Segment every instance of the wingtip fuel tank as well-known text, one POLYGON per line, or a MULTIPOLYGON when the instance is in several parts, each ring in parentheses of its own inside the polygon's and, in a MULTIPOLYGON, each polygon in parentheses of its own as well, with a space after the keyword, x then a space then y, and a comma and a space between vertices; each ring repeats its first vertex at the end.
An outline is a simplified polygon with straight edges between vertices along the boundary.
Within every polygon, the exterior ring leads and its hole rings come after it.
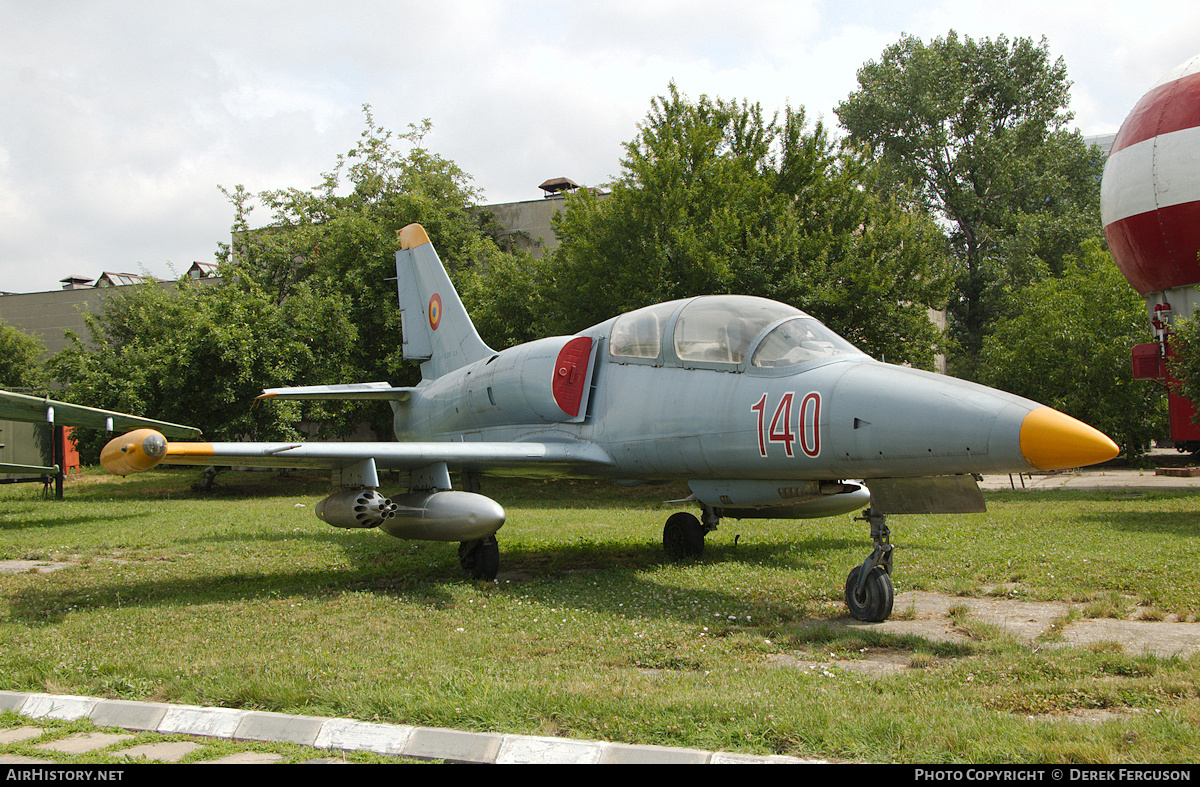
POLYGON ((166 456, 168 444, 164 436, 154 429, 138 429, 119 436, 109 441, 101 451, 101 464, 108 472, 122 477, 132 474, 146 471, 154 467, 166 456))

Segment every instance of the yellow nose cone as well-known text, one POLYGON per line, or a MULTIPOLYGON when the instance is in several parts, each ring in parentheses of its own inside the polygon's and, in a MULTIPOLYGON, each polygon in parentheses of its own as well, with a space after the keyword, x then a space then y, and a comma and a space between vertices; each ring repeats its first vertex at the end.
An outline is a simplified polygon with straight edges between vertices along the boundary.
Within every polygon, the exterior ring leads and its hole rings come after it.
POLYGON ((1106 461, 1119 455, 1119 447, 1105 434, 1067 415, 1049 407, 1041 407, 1030 412, 1023 420, 1020 433, 1020 447, 1022 455, 1034 468, 1045 471, 1081 467, 1106 461))

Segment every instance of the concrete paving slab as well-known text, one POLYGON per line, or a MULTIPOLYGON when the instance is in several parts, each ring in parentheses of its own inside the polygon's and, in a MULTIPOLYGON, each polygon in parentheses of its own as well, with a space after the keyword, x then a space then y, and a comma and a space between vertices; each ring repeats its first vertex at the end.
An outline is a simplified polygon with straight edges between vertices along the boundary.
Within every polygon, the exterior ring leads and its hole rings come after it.
POLYGON ((0 562, 0 574, 35 573, 47 573, 69 567, 70 563, 62 562, 19 560, 5 560, 0 562))
POLYGON ((191 706, 170 706, 166 712, 156 731, 163 733, 179 733, 211 737, 232 738, 246 712, 241 710, 220 708, 191 706))
POLYGON ((101 700, 93 709, 89 717, 92 722, 102 727, 119 727, 125 729, 143 731, 153 731, 157 730, 170 706, 163 703, 152 703, 117 700, 101 700))
POLYGON ((91 712, 101 699, 67 695, 29 694, 27 700, 22 706, 20 712, 25 715, 35 718, 50 718, 69 721, 89 717, 91 712))
POLYGON ((283 755, 267 752, 252 752, 242 752, 210 760, 203 761, 201 764, 268 764, 280 762, 284 759, 283 755))
POLYGON ((596 764, 600 762, 605 744, 591 741, 580 741, 530 736, 520 736, 506 735, 496 759, 496 764, 596 764))
POLYGON ((389 725, 341 719, 329 719, 324 724, 313 745, 318 748, 328 748, 352 751, 372 751, 383 754, 401 755, 415 728, 402 725, 389 725))
POLYGON ((712 754, 701 750, 655 746, 639 746, 623 744, 609 744, 603 749, 600 764, 708 764, 712 754))
POLYGON ((158 743, 144 744, 116 752, 116 756, 123 759, 135 759, 144 758, 151 761, 172 763, 179 762, 182 758, 196 750, 202 748, 202 744, 189 741, 165 741, 158 743))
POLYGON ((29 698, 27 693, 7 691, 0 691, 0 710, 7 710, 20 711, 29 698))
POLYGON ((0 730, 0 745, 4 745, 22 742, 39 737, 43 734, 44 730, 40 727, 26 726, 22 727, 0 730))
POLYGON ((712 754, 711 764, 829 764, 826 760, 807 760, 782 756, 765 756, 743 755, 732 753, 716 752, 712 754))
POLYGON ((1164 489, 1200 491, 1200 477, 1193 475, 1182 475, 1157 472, 1154 468, 1147 469, 1101 466, 1061 471, 1005 475, 985 475, 979 486, 985 490, 1018 490, 1035 491, 1057 489, 1095 490, 1100 489, 1164 489))
POLYGON ((134 737, 130 734, 90 732, 77 734, 61 739, 38 744, 35 748, 71 754, 82 754, 109 747, 134 737))
POLYGON ((1164 658, 1179 656, 1186 657, 1200 649, 1200 625, 1193 623, 1100 619, 1087 619, 1073 622, 1062 630, 1064 645, 1087 645, 1104 642, 1117 642, 1126 653, 1133 655, 1150 654, 1164 658))
POLYGON ((52 760, 48 760, 19 755, 0 755, 0 764, 13 765, 52 765, 57 764, 52 760))
POLYGON ((234 739, 276 742, 286 742, 309 746, 314 744, 326 720, 322 718, 253 711, 245 714, 233 735, 234 739))
POLYGON ((483 733, 472 733, 454 730, 437 728, 415 728, 409 740, 403 749, 403 755, 425 759, 437 759, 462 763, 491 763, 495 762, 503 741, 503 735, 483 733))

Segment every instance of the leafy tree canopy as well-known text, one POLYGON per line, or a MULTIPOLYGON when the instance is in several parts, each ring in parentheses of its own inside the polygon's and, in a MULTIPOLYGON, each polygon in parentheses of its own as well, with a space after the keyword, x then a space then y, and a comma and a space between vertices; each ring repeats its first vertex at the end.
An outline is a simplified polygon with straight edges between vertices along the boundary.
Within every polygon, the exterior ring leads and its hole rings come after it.
POLYGON ((1085 238, 1100 236, 1099 189, 1104 157, 1097 148, 1087 148, 1078 132, 1067 130, 1070 83, 1062 59, 1052 60, 1045 39, 1038 43, 1026 38, 971 39, 952 32, 927 44, 908 35, 859 69, 857 89, 835 109, 851 140, 866 147, 880 165, 885 183, 905 188, 946 226, 956 266, 954 294, 950 302, 950 329, 965 355, 955 371, 969 377, 984 337, 1013 301, 1007 296, 1045 275, 1063 273, 1065 260, 1085 238))
POLYGON ((0 388, 30 388, 43 386, 47 380, 40 359, 45 352, 44 346, 40 340, 0 320, 0 388))
POLYGON ((1133 379, 1130 352, 1132 345, 1145 339, 1146 317, 1144 301, 1128 284, 1100 242, 1091 239, 1083 244, 1078 255, 1065 259, 1063 276, 1043 279, 1024 288, 1018 296, 1025 306, 1018 315, 998 321, 992 334, 984 339, 979 368, 980 382, 1051 406, 1105 432, 1121 445, 1127 456, 1138 456, 1147 444, 1164 433, 1165 403, 1160 386, 1133 379))
POLYGON ((56 377, 65 387, 63 399, 197 426, 212 440, 258 439, 275 440, 297 439, 295 424, 303 419, 346 426, 320 405, 299 407, 295 401, 256 406, 255 398, 267 387, 296 384, 298 380, 334 378, 346 370, 342 362, 357 333, 346 317, 345 301, 317 296, 300 284, 283 303, 273 303, 245 282, 212 286, 184 280, 170 290, 153 283, 128 287, 107 299, 101 313, 86 316, 90 341, 69 333, 70 345, 50 360, 56 377))
POLYGON ((1169 373, 1174 380, 1177 392, 1190 402, 1195 403, 1200 402, 1200 316, 1194 313, 1186 318, 1177 318, 1172 321, 1170 340, 1169 373))
POLYGON ((358 142, 312 190, 288 188, 252 194, 241 186, 224 190, 235 209, 233 240, 218 250, 222 282, 214 287, 183 282, 173 292, 156 285, 134 288, 107 300, 104 311, 88 319, 89 343, 73 336, 72 345, 54 359, 56 373, 73 400, 198 425, 210 439, 295 439, 295 425, 303 419, 327 435, 344 434, 367 420, 381 438, 391 436, 391 410, 382 403, 278 402, 256 407, 255 397, 268 387, 387 380, 397 384, 416 381, 415 364, 403 364, 394 262, 398 230, 412 222, 422 223, 453 274, 502 255, 472 210, 478 194, 458 167, 421 146, 430 128, 428 120, 397 136, 375 124, 369 108, 364 108, 366 126, 358 142), (272 212, 269 224, 252 229, 250 213, 261 206, 272 212))
POLYGON ((254 196, 240 186, 226 192, 235 208, 234 243, 222 253, 223 264, 235 263, 239 275, 254 279, 267 297, 278 303, 287 299, 298 282, 305 282, 313 291, 347 299, 350 321, 356 326, 360 340, 349 351, 354 380, 388 380, 396 384, 415 381, 413 365, 402 365, 400 323, 395 286, 394 257, 398 230, 415 221, 422 224, 454 278, 469 267, 489 265, 503 254, 488 232, 487 216, 475 210, 479 195, 468 175, 452 162, 426 150, 422 142, 432 127, 428 120, 410 126, 408 133, 397 135, 376 125, 369 107, 364 107, 366 127, 354 149, 338 157, 334 169, 322 176, 320 185, 308 191, 293 188, 263 191, 254 196), (249 215, 257 203, 272 213, 268 225, 251 230, 249 215))
POLYGON ((932 365, 937 336, 927 310, 943 305, 947 289, 943 236, 933 222, 866 187, 873 173, 861 156, 832 142, 821 123, 809 127, 802 109, 785 108, 781 115, 767 117, 758 104, 704 97, 692 102, 671 83, 667 95, 656 97, 635 138, 626 144, 621 173, 606 199, 583 189, 570 197, 553 224, 561 246, 524 281, 539 312, 528 316, 550 332, 570 333, 628 310, 664 300, 716 293, 754 294, 790 303, 813 314, 868 352, 927 367, 932 365))

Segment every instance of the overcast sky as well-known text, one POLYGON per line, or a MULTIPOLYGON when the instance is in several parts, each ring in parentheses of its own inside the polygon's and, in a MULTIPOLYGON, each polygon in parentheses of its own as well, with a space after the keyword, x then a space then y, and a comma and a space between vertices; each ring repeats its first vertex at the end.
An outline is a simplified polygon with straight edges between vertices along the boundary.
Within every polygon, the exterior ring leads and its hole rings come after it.
POLYGON ((97 278, 102 271, 181 275, 193 261, 211 262, 219 242, 227 239, 233 211, 218 187, 242 184, 251 190, 314 186, 363 131, 362 104, 371 104, 377 123, 398 132, 427 117, 434 125, 426 146, 469 172, 489 203, 541 198, 538 184, 559 175, 593 186, 617 176, 622 146, 672 79, 693 99, 702 94, 760 102, 769 113, 789 102, 836 125, 833 108, 856 87, 856 70, 906 33, 928 41, 953 29, 972 38, 1045 37, 1052 54, 1067 64, 1076 124, 1085 135, 1114 133, 1139 97, 1166 71, 1200 52, 1200 15, 1194 0, 1013 0, 981 2, 882 0, 746 0, 742 3, 674 0, 396 0, 180 2, 0 0, 0 292, 55 290, 67 274, 97 278))

